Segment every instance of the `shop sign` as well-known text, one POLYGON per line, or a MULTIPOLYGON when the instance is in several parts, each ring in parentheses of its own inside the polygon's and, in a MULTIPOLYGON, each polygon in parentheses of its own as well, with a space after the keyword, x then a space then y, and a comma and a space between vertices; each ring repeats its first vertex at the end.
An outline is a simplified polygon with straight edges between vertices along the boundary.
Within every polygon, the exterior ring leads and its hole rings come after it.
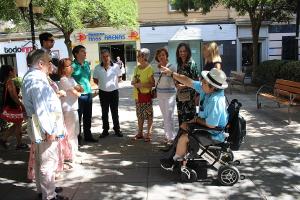
POLYGON ((121 33, 119 34, 109 34, 102 32, 95 32, 83 33, 79 33, 75 34, 75 38, 77 42, 87 42, 85 41, 92 42, 110 41, 114 41, 131 40, 135 40, 139 39, 139 34, 135 31, 131 31, 129 34, 129 35, 121 33))
POLYGON ((18 53, 28 53, 34 49, 31 47, 19 47, 15 46, 14 48, 10 48, 4 47, 4 53, 15 53, 13 54, 18 53))

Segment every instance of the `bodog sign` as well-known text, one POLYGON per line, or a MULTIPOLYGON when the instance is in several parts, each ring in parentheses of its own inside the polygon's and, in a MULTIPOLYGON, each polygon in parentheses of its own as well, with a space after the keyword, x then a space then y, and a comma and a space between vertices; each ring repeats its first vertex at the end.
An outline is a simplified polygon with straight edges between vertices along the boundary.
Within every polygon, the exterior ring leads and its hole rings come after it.
POLYGON ((34 49, 31 47, 19 47, 15 46, 14 48, 8 48, 4 47, 4 53, 22 53, 20 52, 24 53, 28 53, 34 49))

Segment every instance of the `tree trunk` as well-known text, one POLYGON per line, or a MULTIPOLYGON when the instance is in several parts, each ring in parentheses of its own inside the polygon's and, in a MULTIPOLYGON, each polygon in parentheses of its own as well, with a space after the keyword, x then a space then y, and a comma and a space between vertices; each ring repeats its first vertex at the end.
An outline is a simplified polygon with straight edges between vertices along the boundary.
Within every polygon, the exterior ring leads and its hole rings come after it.
POLYGON ((259 35, 260 25, 259 21, 258 23, 253 22, 255 23, 252 22, 252 48, 253 46, 252 51, 252 59, 253 57, 252 64, 252 72, 255 72, 257 67, 258 67, 258 55, 259 57, 258 53, 259 41, 259 35))
POLYGON ((68 52, 69 57, 72 61, 73 58, 72 51, 72 42, 70 38, 70 37, 72 33, 73 32, 65 32, 63 33, 64 35, 65 40, 64 42, 66 45, 68 52))

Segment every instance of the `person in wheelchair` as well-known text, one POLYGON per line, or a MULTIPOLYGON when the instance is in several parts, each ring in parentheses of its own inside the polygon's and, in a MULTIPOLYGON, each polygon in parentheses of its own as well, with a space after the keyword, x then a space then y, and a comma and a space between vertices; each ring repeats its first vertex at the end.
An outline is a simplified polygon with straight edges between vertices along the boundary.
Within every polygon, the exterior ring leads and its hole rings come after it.
MULTIPOLYGON (((205 127, 212 130, 202 130, 195 133, 198 140, 203 146, 207 146, 212 144, 216 144, 224 142, 225 138, 222 130, 226 126, 228 118, 228 114, 226 108, 226 100, 224 94, 224 90, 228 87, 226 74, 221 70, 213 67, 210 71, 201 71, 202 78, 198 80, 200 81, 195 81, 183 75, 171 71, 167 68, 163 67, 162 72, 172 77, 176 80, 182 83, 187 86, 195 89, 200 95, 200 107, 198 115, 193 119, 187 122, 185 122, 180 126, 179 133, 179 137, 177 143, 173 144, 176 145, 175 156, 174 153, 168 158, 161 160, 161 168, 172 171, 174 167, 175 161, 184 160, 185 155, 188 153, 188 147, 190 139, 189 133, 190 135, 193 129, 199 126, 205 127), (213 130, 215 128, 221 128, 219 129, 213 130)), ((183 161, 183 165, 187 164, 183 161)))

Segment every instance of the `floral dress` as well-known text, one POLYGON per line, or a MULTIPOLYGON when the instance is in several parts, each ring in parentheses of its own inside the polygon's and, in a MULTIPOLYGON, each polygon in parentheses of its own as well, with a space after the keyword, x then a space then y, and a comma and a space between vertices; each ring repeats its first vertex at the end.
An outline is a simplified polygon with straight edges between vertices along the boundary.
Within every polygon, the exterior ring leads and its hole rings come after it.
MULTIPOLYGON (((178 89, 177 91, 176 100, 177 104, 178 116, 179 126, 184 122, 193 119, 196 114, 196 106, 195 99, 196 93, 194 89, 190 88, 185 88, 183 89, 178 89)), ((177 69, 177 73, 184 75, 194 80, 198 80, 199 74, 196 63, 194 61, 190 60, 185 66, 180 66, 178 65, 177 69)))

